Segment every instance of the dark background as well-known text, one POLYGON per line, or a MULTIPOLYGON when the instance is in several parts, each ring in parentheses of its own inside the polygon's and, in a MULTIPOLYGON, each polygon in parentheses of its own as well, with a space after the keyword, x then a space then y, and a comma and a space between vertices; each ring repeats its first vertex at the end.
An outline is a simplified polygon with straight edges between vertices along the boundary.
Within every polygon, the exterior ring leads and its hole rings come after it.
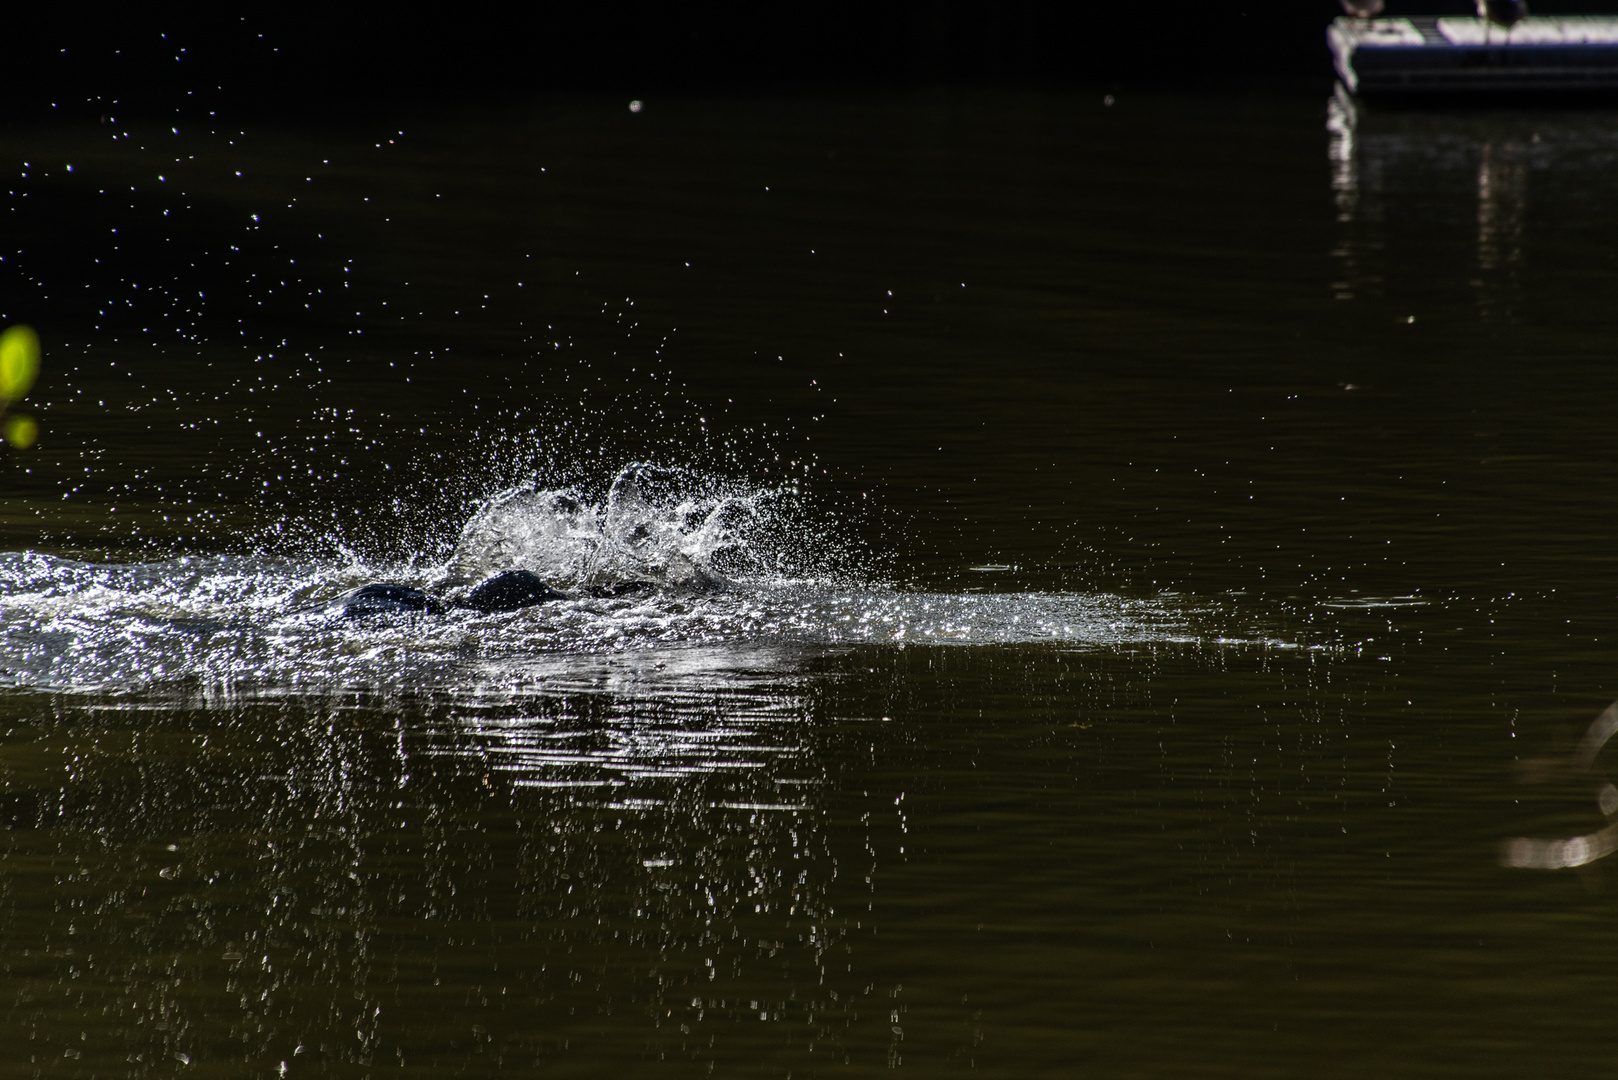
MULTIPOLYGON (((185 5, 35 4, 9 11, 4 114, 10 122, 156 113, 328 116, 334 108, 371 113, 557 91, 629 93, 860 89, 924 85, 967 85, 1215 88, 1323 84, 1330 78, 1322 30, 1339 9, 1334 0, 1161 0, 1149 3, 1055 3, 1048 0, 943 0, 933 3, 835 1, 810 5, 551 4, 365 5, 185 5)), ((1389 14, 1465 13, 1467 0, 1393 1, 1389 14)), ((1546 0, 1537 12, 1611 11, 1611 0, 1546 0)))

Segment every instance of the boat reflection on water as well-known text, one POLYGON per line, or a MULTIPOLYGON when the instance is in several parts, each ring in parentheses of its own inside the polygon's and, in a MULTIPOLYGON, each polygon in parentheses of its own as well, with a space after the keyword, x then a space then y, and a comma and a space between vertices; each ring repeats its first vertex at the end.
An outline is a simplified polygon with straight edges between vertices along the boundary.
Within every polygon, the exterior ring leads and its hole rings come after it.
MULTIPOLYGON (((1327 150, 1339 232, 1331 253, 1337 269, 1330 286, 1340 301, 1464 287, 1472 292, 1477 311, 1484 318, 1513 318, 1520 305, 1533 250, 1531 192, 1542 186, 1555 191, 1550 201, 1560 206, 1589 199, 1598 190, 1618 148, 1618 118, 1610 109, 1530 110, 1429 110, 1369 108, 1340 87, 1327 104, 1327 150), (1447 266, 1448 279, 1389 289, 1388 280, 1414 266, 1430 267, 1447 266), (1443 257, 1464 245, 1471 250, 1471 258, 1443 257)), ((1556 219, 1533 223, 1543 232, 1596 228, 1605 215, 1598 211, 1585 220, 1556 219)))
POLYGON ((1526 213, 1528 178, 1528 155, 1522 143, 1508 139, 1500 142, 1489 141, 1482 144, 1477 175, 1478 265, 1482 273, 1512 272, 1521 264, 1524 220, 1526 213))
POLYGON ((1474 293, 1481 316, 1510 316, 1520 288, 1530 177, 1535 168, 1578 166, 1556 155, 1557 148, 1577 152, 1590 132, 1574 118, 1551 122, 1515 113, 1466 113, 1451 111, 1373 113, 1340 87, 1328 104, 1328 148, 1340 235, 1332 253, 1341 270, 1332 285, 1338 300, 1384 294, 1387 274, 1401 244, 1436 241, 1441 230, 1474 224, 1475 252, 1464 281, 1474 293), (1541 129, 1549 127, 1562 145, 1547 142, 1541 129))

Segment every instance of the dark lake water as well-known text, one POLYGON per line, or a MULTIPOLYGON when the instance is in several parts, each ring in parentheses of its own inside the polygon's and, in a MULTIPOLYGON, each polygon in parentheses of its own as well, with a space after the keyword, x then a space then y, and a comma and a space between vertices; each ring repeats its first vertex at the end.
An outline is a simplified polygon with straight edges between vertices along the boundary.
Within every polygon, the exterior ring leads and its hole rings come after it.
POLYGON ((1608 1067, 1618 967, 1618 892, 1600 861, 1552 872, 1501 865, 1506 842, 1597 833, 1599 778, 1531 764, 1567 753, 1618 691, 1617 549, 1618 111, 1371 112, 1325 98, 950 94, 860 98, 558 100, 501 111, 293 129, 194 121, 6 131, 0 322, 34 324, 45 343, 37 447, 0 457, 0 1075, 47 1076, 496 1074, 623 1076, 1566 1076, 1608 1067), (649 596, 566 600, 503 615, 342 620, 328 603, 368 580, 446 591, 517 565, 571 590, 624 576, 656 585, 649 596))

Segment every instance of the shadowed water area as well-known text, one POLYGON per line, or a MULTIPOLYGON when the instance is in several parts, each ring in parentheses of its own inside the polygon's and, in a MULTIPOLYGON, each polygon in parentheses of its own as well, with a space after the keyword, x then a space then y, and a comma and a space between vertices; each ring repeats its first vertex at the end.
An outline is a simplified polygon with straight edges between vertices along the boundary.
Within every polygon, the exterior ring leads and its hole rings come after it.
POLYGON ((37 447, 0 458, 0 1065, 4 1076, 491 1075, 1186 1077, 1567 1075, 1609 1062, 1618 904, 1602 861, 1559 872, 1502 866, 1508 840, 1588 835, 1606 823, 1592 778, 1523 764, 1567 752, 1617 692, 1614 595, 1618 111, 1371 112, 1324 98, 955 95, 855 99, 551 101, 513 109, 303 129, 155 123, 6 131, 0 322, 34 324, 45 343, 37 447), (343 617, 346 591, 385 580, 444 597, 514 567, 537 572, 564 596, 520 610, 343 617))

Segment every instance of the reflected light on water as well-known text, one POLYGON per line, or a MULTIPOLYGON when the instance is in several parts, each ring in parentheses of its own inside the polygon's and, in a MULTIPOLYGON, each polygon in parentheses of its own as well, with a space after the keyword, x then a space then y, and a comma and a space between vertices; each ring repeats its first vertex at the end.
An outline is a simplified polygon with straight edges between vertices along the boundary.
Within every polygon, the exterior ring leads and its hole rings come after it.
MULTIPOLYGON (((1559 840, 1548 840, 1520 837, 1507 840, 1501 847, 1501 862, 1508 866, 1535 869, 1559 869, 1583 866, 1618 851, 1618 822, 1596 832, 1559 840)), ((1618 730, 1618 702, 1614 702, 1593 721, 1575 751, 1565 759, 1532 763, 1524 779, 1539 780, 1565 778, 1587 781, 1595 776, 1594 767, 1599 753, 1618 730)), ((1618 814, 1618 788, 1603 778, 1596 788, 1596 802, 1603 815, 1609 819, 1618 814)))
POLYGON ((838 997, 854 991, 827 966, 847 927, 826 894, 838 871, 823 831, 823 773, 804 745, 807 698, 781 679, 743 676, 730 687, 495 695, 454 702, 421 695, 239 700, 225 708, 196 699, 87 699, 74 709, 95 734, 63 734, 70 752, 42 773, 23 742, 0 748, 9 828, 3 856, 11 883, 79 848, 58 888, 73 910, 102 912, 95 920, 47 917, 9 959, 38 973, 18 1014, 34 1045, 102 1069, 129 1058, 158 1063, 242 1053, 254 1060, 371 1063, 382 1048, 406 1064, 430 1062, 493 1030, 507 1053, 553 1054, 599 1042, 598 1014, 618 1010, 647 1021, 647 1035, 672 1018, 670 1050, 685 1042, 673 1028, 732 1023, 739 1008, 797 1022, 841 1013, 838 997), (796 973, 802 992, 764 1001, 737 978, 757 963, 796 973), (111 1010, 122 1025, 78 1044, 54 1026, 83 1007, 111 1010), (234 1002, 224 1028, 186 987, 213 987, 234 1002), (436 956, 421 955, 415 937, 448 932, 436 956), (410 1020, 415 999, 440 1001, 448 1011, 410 1020), (629 962, 606 988, 601 965, 629 962))

